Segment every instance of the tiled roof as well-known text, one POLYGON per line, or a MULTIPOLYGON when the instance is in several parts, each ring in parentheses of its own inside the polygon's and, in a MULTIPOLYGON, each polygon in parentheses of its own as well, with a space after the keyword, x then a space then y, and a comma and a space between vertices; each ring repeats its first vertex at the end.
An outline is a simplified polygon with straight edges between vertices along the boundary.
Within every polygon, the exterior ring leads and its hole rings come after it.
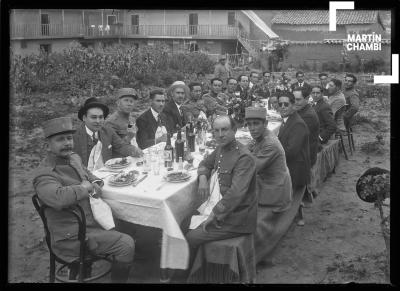
MULTIPOLYGON (((276 14, 272 20, 272 24, 279 24, 302 25, 325 24, 329 24, 329 10, 286 10, 276 14)), ((337 10, 337 25, 360 24, 369 24, 378 22, 378 11, 368 10, 337 10)))

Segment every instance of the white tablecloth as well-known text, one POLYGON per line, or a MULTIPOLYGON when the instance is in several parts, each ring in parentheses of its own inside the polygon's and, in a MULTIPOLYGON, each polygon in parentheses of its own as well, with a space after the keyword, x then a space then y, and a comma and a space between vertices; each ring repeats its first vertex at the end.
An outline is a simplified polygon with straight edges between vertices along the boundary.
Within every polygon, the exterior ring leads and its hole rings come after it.
MULTIPOLYGON (((160 268, 183 269, 188 268, 189 250, 187 242, 179 226, 183 219, 189 216, 201 203, 197 195, 197 171, 193 170, 189 172, 192 176, 188 181, 181 183, 168 183, 163 180, 166 170, 163 164, 160 165, 160 175, 155 175, 150 171, 148 177, 137 186, 113 187, 108 185, 108 181, 110 173, 106 172, 96 171, 93 173, 100 178, 104 177, 105 183, 103 189, 103 198, 110 206, 115 217, 129 222, 146 226, 159 228, 163 230, 160 268), (160 190, 156 190, 162 183, 163 185, 160 190)), ((236 135, 239 141, 246 143, 246 139, 251 138, 249 131, 238 130, 236 135)), ((132 158, 132 164, 123 171, 127 171, 135 169, 141 172, 139 179, 143 176, 141 167, 136 166, 137 159, 132 158)), ((280 122, 268 122, 268 128, 277 134, 279 130, 280 122)), ((202 157, 197 151, 194 155, 194 165, 196 168, 202 157)), ((165 143, 161 143, 154 146, 160 149, 164 149, 165 143)))

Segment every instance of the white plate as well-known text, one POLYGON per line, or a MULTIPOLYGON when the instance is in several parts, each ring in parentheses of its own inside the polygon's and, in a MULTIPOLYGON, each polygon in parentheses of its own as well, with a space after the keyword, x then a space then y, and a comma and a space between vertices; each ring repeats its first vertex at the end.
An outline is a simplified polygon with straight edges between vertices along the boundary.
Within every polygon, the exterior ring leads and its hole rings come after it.
POLYGON ((122 158, 116 158, 108 160, 105 164, 105 166, 111 169, 120 169, 128 167, 132 162, 132 160, 131 159, 127 157, 127 163, 122 165, 120 164, 115 164, 113 163, 118 162, 122 160, 122 158))

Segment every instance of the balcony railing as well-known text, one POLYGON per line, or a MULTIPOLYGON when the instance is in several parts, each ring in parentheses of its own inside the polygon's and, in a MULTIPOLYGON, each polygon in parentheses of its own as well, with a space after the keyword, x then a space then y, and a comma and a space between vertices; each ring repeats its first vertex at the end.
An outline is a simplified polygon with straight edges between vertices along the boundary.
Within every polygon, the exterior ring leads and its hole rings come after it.
POLYGON ((13 24, 11 30, 11 38, 22 38, 73 37, 81 36, 90 37, 150 37, 232 37, 236 37, 238 33, 238 27, 225 25, 137 25, 137 26, 117 24, 113 25, 91 25, 85 26, 78 24, 44 24, 40 25, 28 24, 13 24))

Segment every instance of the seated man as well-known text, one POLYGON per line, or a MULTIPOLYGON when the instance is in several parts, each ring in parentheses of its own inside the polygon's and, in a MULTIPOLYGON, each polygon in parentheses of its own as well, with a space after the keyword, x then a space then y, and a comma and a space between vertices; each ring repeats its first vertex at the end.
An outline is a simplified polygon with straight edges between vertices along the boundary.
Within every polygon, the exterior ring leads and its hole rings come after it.
POLYGON ((170 87, 168 91, 172 98, 165 104, 163 111, 165 115, 166 119, 166 127, 168 132, 172 134, 178 131, 176 130, 186 125, 188 121, 184 117, 182 106, 190 97, 190 91, 188 87, 182 82, 175 81, 170 87))
POLYGON ((294 95, 289 92, 284 92, 279 97, 278 101, 279 107, 279 111, 283 119, 283 122, 279 131, 278 137, 285 151, 286 161, 291 177, 293 190, 295 191, 300 188, 305 187, 310 181, 310 171, 311 167, 310 164, 309 141, 309 131, 307 126, 303 120, 296 111, 294 106, 295 100, 294 95))
POLYGON ((112 230, 104 230, 94 219, 89 200, 89 194, 95 193, 101 197, 101 188, 104 183, 88 171, 83 165, 80 157, 72 151, 73 147, 72 124, 71 118, 63 117, 47 121, 44 126, 44 132, 48 154, 34 178, 33 183, 34 188, 39 197, 40 201, 50 207, 46 213, 48 227, 52 237, 51 245, 56 255, 66 261, 71 262, 79 257, 78 223, 76 219, 72 214, 62 211, 62 209, 76 204, 81 206, 85 213, 87 228, 86 227, 87 247, 89 252, 98 255, 111 255, 114 261, 112 268, 111 278, 112 282, 126 282, 133 259, 134 251, 134 240, 128 235, 112 230))
POLYGON ((209 93, 202 96, 202 98, 204 102, 204 104, 207 109, 207 117, 217 115, 226 115, 227 113, 227 103, 229 99, 229 97, 223 93, 222 92, 222 86, 223 82, 221 79, 217 78, 213 78, 211 81, 211 89, 209 93))
POLYGON ((203 72, 198 72, 197 74, 197 78, 196 82, 199 82, 201 84, 202 88, 202 94, 206 94, 209 93, 210 87, 208 79, 207 80, 203 72))
POLYGON ((323 97, 323 88, 319 86, 313 86, 311 93, 315 106, 313 107, 317 114, 319 119, 320 124, 319 133, 319 139, 322 145, 328 142, 328 141, 336 131, 336 123, 335 123, 332 111, 330 107, 326 102, 323 97))
POLYGON ((305 96, 306 93, 305 88, 296 87, 293 91, 293 95, 295 96, 295 109, 300 116, 306 124, 308 128, 309 132, 310 159, 311 167, 314 165, 317 159, 317 155, 319 146, 319 122, 317 114, 308 102, 308 100, 305 96))
MULTIPOLYGON (((334 117, 335 117, 336 112, 340 109, 346 104, 346 100, 344 95, 341 90, 342 84, 340 80, 332 78, 328 83, 328 100, 327 102, 330 106, 332 110, 334 117)), ((336 124, 336 127, 340 130, 345 130, 344 122, 343 120, 343 116, 337 116, 339 117, 335 120, 336 124)))
POLYGON ((298 71, 297 70, 296 75, 297 82, 293 83, 290 87, 292 93, 295 88, 304 88, 304 94, 306 95, 305 98, 309 98, 308 97, 311 91, 311 87, 308 83, 304 81, 304 74, 302 71, 298 71))
POLYGON ((278 97, 275 95, 274 95, 269 98, 269 102, 270 108, 268 109, 274 109, 272 110, 278 111, 278 97))
POLYGON ((113 129, 126 144, 131 144, 131 141, 135 136, 137 129, 135 125, 135 121, 131 114, 135 106, 138 99, 138 95, 135 89, 129 88, 122 88, 117 91, 117 110, 106 119, 105 124, 113 129))
POLYGON ((104 119, 108 116, 109 110, 107 106, 97 98, 91 97, 85 101, 84 105, 78 110, 78 118, 84 122, 82 124, 73 135, 74 141, 74 150, 81 158, 84 165, 91 171, 101 168, 107 160, 117 157, 133 156, 135 157, 142 156, 142 151, 133 145, 124 143, 112 128, 104 125, 104 119))
POLYGON ((227 87, 225 91, 225 94, 229 97, 228 102, 230 102, 237 97, 239 97, 235 95, 235 93, 237 86, 237 80, 234 78, 231 77, 227 79, 227 87))
POLYGON ((271 238, 278 235, 271 226, 273 225, 276 214, 283 212, 290 208, 292 200, 292 187, 290 174, 286 164, 285 152, 278 138, 274 133, 267 129, 268 120, 266 120, 266 109, 261 107, 246 107, 245 119, 249 130, 253 140, 248 146, 249 150, 256 159, 257 181, 258 210, 257 219, 257 228, 254 241, 255 245, 256 261, 260 263, 275 245, 271 245, 271 238))
POLYGON ((346 127, 349 127, 351 124, 352 117, 358 112, 359 108, 359 94, 355 88, 354 87, 357 81, 357 78, 352 74, 346 74, 345 79, 345 89, 343 93, 346 99, 346 104, 348 105, 348 109, 346 111, 343 115, 343 120, 346 127))
POLYGON ((141 149, 145 149, 158 143, 167 141, 167 131, 165 126, 166 120, 164 113, 162 111, 164 107, 165 103, 165 96, 163 91, 159 90, 152 90, 150 93, 150 99, 151 101, 150 108, 137 118, 136 124, 138 128, 136 139, 138 144, 141 149))
POLYGON ((191 261, 193 262, 196 249, 201 245, 210 241, 220 240, 240 236, 244 234, 249 234, 254 232, 256 227, 257 211, 256 180, 256 167, 255 162, 249 151, 235 139, 236 125, 233 119, 228 116, 219 116, 214 120, 213 129, 218 145, 215 151, 213 152, 199 164, 198 172, 199 178, 198 194, 204 199, 210 196, 210 181, 215 181, 211 196, 216 195, 221 197, 212 209, 210 214, 206 220, 199 226, 186 233, 186 238, 189 244, 191 251, 191 261))
POLYGON ((197 120, 199 116, 204 119, 207 119, 206 113, 207 109, 204 104, 204 100, 202 100, 202 93, 201 84, 196 82, 192 82, 188 86, 190 90, 190 100, 186 101, 182 106, 182 109, 186 120, 190 120, 193 118, 197 120))

